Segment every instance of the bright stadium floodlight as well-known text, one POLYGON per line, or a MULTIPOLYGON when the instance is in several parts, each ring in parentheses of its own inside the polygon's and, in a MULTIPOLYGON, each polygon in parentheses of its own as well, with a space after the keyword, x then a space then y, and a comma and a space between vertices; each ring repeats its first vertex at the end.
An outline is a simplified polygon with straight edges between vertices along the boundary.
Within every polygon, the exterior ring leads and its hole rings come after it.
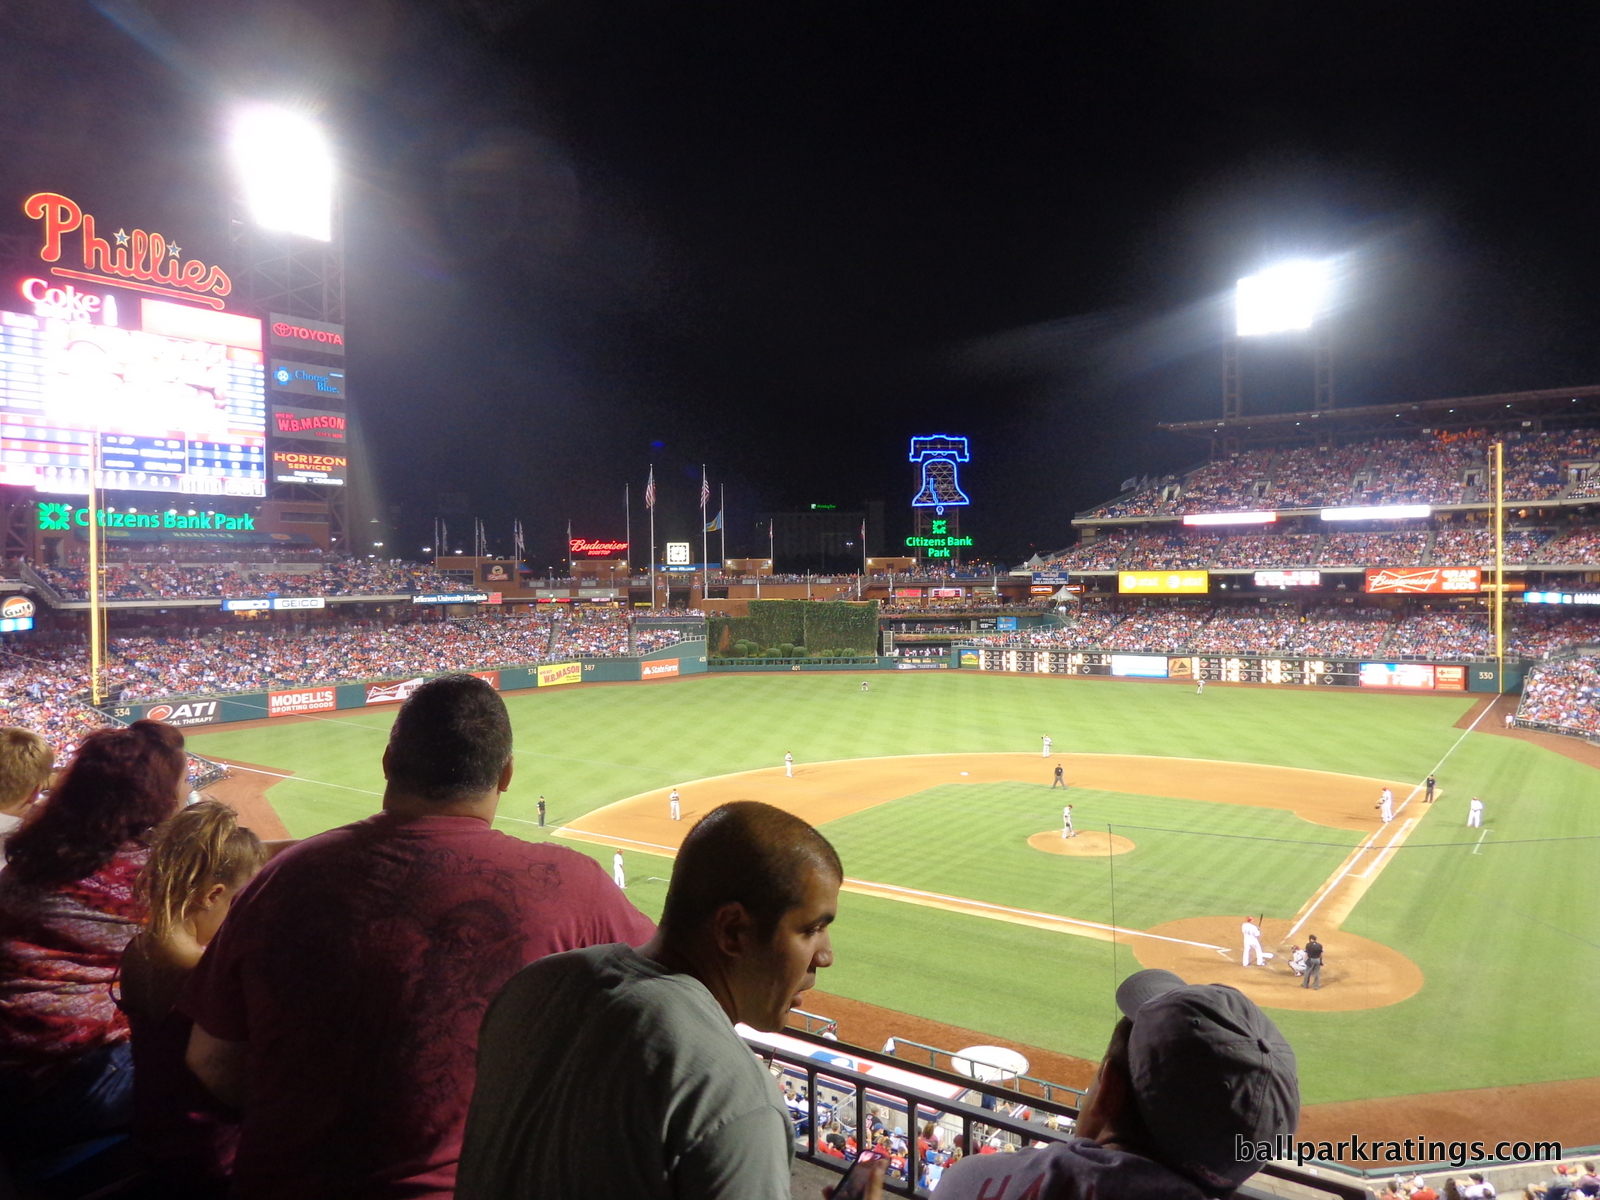
POLYGON ((1282 263, 1236 281, 1236 333, 1241 337, 1309 329, 1325 306, 1328 281, 1327 263, 1297 260, 1282 263))
POLYGON ((325 241, 332 239, 333 153, 324 132, 310 117, 284 108, 262 105, 241 109, 234 117, 229 150, 244 190, 246 203, 255 222, 264 228, 325 241))

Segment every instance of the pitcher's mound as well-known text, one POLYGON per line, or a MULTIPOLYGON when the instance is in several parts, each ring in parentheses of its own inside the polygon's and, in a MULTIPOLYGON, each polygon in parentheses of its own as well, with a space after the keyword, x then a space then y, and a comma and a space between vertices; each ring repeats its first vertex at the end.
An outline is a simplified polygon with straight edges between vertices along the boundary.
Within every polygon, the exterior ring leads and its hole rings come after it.
POLYGON ((1185 918, 1157 925, 1146 931, 1172 940, 1138 937, 1132 939, 1133 952, 1142 966, 1172 970, 1190 983, 1223 983, 1235 987, 1264 1007, 1318 1011, 1350 1011, 1382 1007, 1405 1000, 1421 989, 1424 979, 1421 969, 1402 953, 1378 942, 1335 929, 1301 928, 1293 940, 1303 946, 1307 932, 1317 932, 1326 950, 1320 990, 1306 990, 1288 967, 1290 921, 1269 918, 1264 922, 1262 944, 1275 955, 1265 966, 1242 967, 1241 916, 1185 918), (1222 953, 1195 942, 1223 948, 1222 953))
POLYGON ((1034 849, 1053 854, 1077 857, 1106 857, 1110 854, 1123 854, 1135 849, 1135 843, 1122 836, 1094 830, 1084 830, 1069 838, 1063 838, 1057 829, 1034 834, 1028 838, 1028 844, 1034 849))

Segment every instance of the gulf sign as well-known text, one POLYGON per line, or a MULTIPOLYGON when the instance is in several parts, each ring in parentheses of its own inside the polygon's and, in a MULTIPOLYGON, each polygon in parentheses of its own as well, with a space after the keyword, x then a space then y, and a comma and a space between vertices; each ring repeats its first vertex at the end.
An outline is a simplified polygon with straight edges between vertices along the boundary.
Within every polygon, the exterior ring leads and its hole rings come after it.
POLYGON ((581 662, 569 662, 567 663, 538 665, 537 670, 537 687, 545 687, 577 683, 582 681, 583 668, 581 662))
POLYGON ((24 596, 14 596, 6 598, 0 605, 0 618, 11 619, 32 617, 35 613, 35 606, 32 600, 24 596))
POLYGON ((641 666, 641 678, 645 680, 678 676, 680 671, 680 660, 675 658, 643 662, 641 666))
POLYGON ((268 696, 268 716, 273 717, 333 710, 336 706, 336 695, 334 687, 324 687, 282 692, 271 692, 268 696))
POLYGON ((1180 571, 1119 571, 1119 592, 1127 594, 1205 594, 1209 592, 1209 573, 1204 570, 1184 570, 1180 571))
POLYGON ((1365 579, 1365 592, 1372 593, 1411 594, 1438 593, 1452 594, 1476 593, 1482 590, 1482 570, 1477 567, 1434 567, 1430 568, 1393 568, 1367 569, 1365 579))

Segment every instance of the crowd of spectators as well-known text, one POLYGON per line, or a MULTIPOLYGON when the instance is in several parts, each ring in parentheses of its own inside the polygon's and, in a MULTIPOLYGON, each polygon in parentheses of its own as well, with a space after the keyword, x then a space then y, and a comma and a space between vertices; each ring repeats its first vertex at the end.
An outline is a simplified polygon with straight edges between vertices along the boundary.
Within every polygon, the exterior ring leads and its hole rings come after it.
POLYGON ((1329 567, 1400 567, 1420 565, 1427 547, 1428 533, 1422 530, 1367 532, 1343 531, 1330 534, 1318 555, 1317 565, 1329 567))
MULTIPOLYGON (((1374 440, 1345 446, 1242 451, 1193 470, 1185 476, 1129 481, 1122 495, 1093 511, 1103 517, 1148 516, 1245 509, 1295 509, 1334 506, 1422 503, 1435 505, 1480 502, 1487 498, 1487 452, 1493 438, 1483 430, 1374 440)), ((1572 466, 1600 460, 1600 433, 1591 429, 1543 432, 1515 431, 1502 435, 1506 448, 1506 500, 1516 503, 1548 501, 1564 494, 1583 496, 1600 494, 1600 477, 1578 478, 1589 468, 1572 466)))
POLYGON ((1600 735, 1600 657, 1576 657, 1567 660, 1544 663, 1534 668, 1524 680, 1522 696, 1517 713, 1519 721, 1551 726, 1567 732, 1588 736, 1600 735))
MULTIPOLYGON (((283 563, 250 563, 130 562, 106 564, 103 571, 104 597, 113 600, 150 599, 198 599, 268 595, 305 596, 398 595, 459 591, 459 585, 429 567, 402 562, 353 559, 330 559, 290 569, 283 563)), ((38 575, 67 601, 87 599, 87 569, 78 564, 37 566, 38 575)))

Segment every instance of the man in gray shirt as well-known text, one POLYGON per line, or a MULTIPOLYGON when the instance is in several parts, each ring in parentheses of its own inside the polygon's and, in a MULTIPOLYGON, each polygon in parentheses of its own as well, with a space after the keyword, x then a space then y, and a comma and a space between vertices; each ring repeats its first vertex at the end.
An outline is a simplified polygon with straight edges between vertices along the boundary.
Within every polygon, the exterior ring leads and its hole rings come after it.
POLYGON ((515 975, 492 1004, 480 1034, 477 1085, 468 1120, 456 1194, 459 1200, 566 1200, 570 1198, 789 1200, 794 1137, 785 1106, 770 1074, 737 1035, 735 1022, 774 1032, 832 959, 828 928, 836 913, 842 868, 833 847, 806 822, 766 804, 741 800, 715 809, 690 831, 678 853, 657 937, 637 951, 621 944, 550 956, 515 975))

